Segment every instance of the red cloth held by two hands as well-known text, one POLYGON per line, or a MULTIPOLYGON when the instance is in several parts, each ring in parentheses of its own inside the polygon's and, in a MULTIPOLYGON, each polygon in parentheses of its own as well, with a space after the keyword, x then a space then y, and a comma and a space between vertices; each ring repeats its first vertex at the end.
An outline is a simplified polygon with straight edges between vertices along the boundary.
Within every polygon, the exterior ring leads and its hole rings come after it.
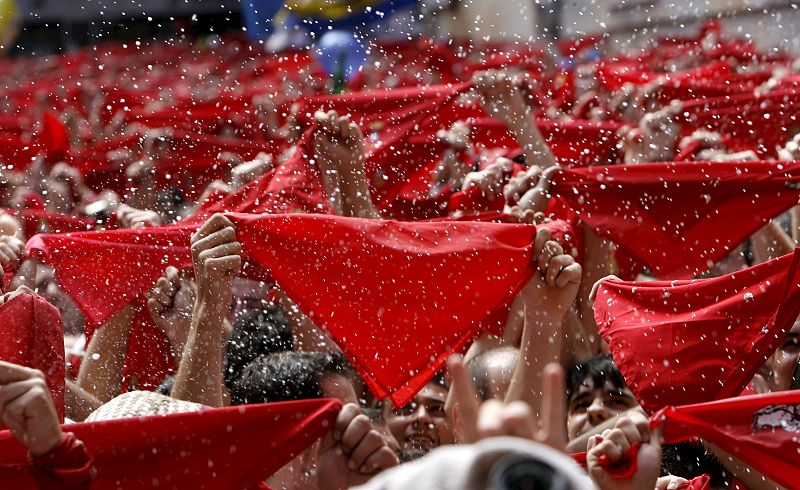
MULTIPOLYGON (((92 488, 136 489, 163 486, 170 488, 205 488, 239 490, 253 487, 290 461, 332 428, 341 405, 336 399, 309 400, 209 409, 193 412, 72 424, 65 427, 81 441, 93 460, 96 473, 92 488)), ((38 468, 30 466, 26 449, 12 437, 9 431, 0 431, 0 479, 5 487, 22 490, 42 488, 36 484, 53 482, 55 488, 65 488, 57 481, 59 477, 77 477, 76 488, 82 482, 79 454, 60 455, 72 460, 39 462, 38 468), (72 467, 75 471, 51 471, 48 479, 43 480, 48 467, 72 467)))
POLYGON ((594 304, 597 325, 628 385, 644 409, 652 413, 666 406, 704 402, 738 395, 756 372, 780 344, 800 312, 800 248, 793 253, 728 275, 708 279, 647 282, 643 283, 608 280, 601 282, 594 304))
POLYGON ((555 180, 552 192, 598 234, 609 238, 643 261, 658 278, 677 279, 692 277, 726 256, 736 246, 773 218, 795 205, 800 197, 800 163, 764 162, 690 162, 656 163, 568 169, 560 173, 555 180))

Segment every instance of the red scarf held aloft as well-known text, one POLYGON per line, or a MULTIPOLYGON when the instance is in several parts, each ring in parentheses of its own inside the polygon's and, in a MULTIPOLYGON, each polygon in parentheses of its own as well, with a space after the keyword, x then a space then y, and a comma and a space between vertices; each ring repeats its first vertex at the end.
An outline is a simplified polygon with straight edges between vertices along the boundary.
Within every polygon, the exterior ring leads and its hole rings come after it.
POLYGON ((760 367, 781 343, 800 312, 800 248, 793 253, 729 275, 707 279, 647 282, 602 281, 594 305, 597 325, 629 387, 645 410, 651 413, 669 405, 682 405, 709 401, 738 395, 760 367))
POLYGON ((599 235, 607 237, 643 261, 655 276, 664 279, 673 279, 693 277, 724 257, 736 246, 773 218, 795 205, 800 197, 800 163, 762 161, 758 162, 671 162, 567 169, 556 178, 553 193, 599 235))
MULTIPOLYGON (((441 368, 449 354, 457 350, 481 331, 480 322, 506 306, 531 275, 530 258, 535 226, 451 221, 407 223, 316 215, 263 215, 229 214, 237 225, 237 240, 244 245, 245 275, 264 280, 266 271, 307 314, 330 333, 380 398, 390 396, 397 406, 406 402, 441 368)), ((168 264, 183 267, 191 263, 188 247, 192 226, 35 236, 26 246, 54 267, 61 286, 95 325, 102 324, 117 310, 141 297, 156 281, 168 264)))
POLYGON ((786 391, 774 393, 746 396, 687 406, 667 407, 651 417, 651 426, 664 422, 663 435, 665 443, 674 444, 697 437, 711 443, 785 488, 796 488, 800 472, 800 397, 800 391, 786 391))
MULTIPOLYGON (((193 412, 72 424, 63 427, 82 441, 93 460, 96 473, 93 488, 133 489, 158 487, 232 489, 253 488, 298 455, 331 429, 342 405, 335 399, 316 399, 277 403, 209 409, 193 412)), ((28 461, 27 451, 5 430, 0 435, 0 479, 5 487, 17 489, 37 489, 28 461)))
POLYGON ((59 310, 40 297, 32 294, 20 294, 4 304, 0 305, 0 360, 40 370, 44 375, 54 401, 60 419, 63 420, 64 414, 65 369, 64 334, 62 319, 59 310))

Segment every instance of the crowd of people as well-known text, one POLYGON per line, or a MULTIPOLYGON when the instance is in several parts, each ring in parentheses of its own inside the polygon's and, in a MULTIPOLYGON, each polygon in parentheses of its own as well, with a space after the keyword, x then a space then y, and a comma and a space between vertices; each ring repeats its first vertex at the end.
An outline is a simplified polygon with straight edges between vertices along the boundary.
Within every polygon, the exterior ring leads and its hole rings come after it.
POLYGON ((0 319, 0 483, 3 488, 214 488, 337 489, 486 488, 621 489, 796 488, 800 455, 800 321, 800 207, 800 66, 790 55, 724 37, 713 22, 691 36, 654 39, 645 49, 616 52, 598 36, 559 43, 560 60, 533 44, 424 40, 371 44, 369 60, 338 94, 310 51, 266 52, 234 36, 203 42, 102 43, 70 54, 0 60, 0 260, 4 272, 0 319))

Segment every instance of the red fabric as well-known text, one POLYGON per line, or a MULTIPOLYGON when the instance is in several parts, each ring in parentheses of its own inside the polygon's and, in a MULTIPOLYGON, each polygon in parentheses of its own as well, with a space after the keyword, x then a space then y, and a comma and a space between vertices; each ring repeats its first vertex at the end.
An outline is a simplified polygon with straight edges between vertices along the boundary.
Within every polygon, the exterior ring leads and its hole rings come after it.
POLYGON ((62 233, 92 230, 97 224, 96 220, 86 217, 54 213, 41 209, 26 209, 19 211, 8 209, 0 208, 0 211, 18 218, 21 222, 25 236, 30 237, 38 233, 46 232, 51 233, 62 233))
POLYGON ((555 179, 553 192, 599 235, 607 237, 628 250, 645 263, 656 276, 665 279, 693 277, 724 257, 737 245, 773 218, 796 204, 799 198, 800 164, 773 162, 673 162, 567 169, 555 179))
POLYGON ((448 356, 479 334, 479 322, 496 310, 505 308, 531 275, 530 258, 535 226, 472 222, 430 222, 408 223, 314 215, 257 215, 231 214, 247 262, 267 270, 290 298, 336 341, 362 375, 375 395, 381 399, 389 396, 396 405, 404 405, 443 366, 448 356))
POLYGON ((65 364, 64 337, 63 325, 59 311, 39 296, 28 294, 21 294, 4 304, 0 305, 0 360, 39 370, 43 372, 55 404, 60 420, 64 417, 65 364))
MULTIPOLYGON (((337 400, 319 399, 203 410, 195 412, 74 424, 65 427, 82 442, 93 459, 97 474, 92 488, 136 489, 157 487, 197 489, 204 488, 239 490, 256 484, 269 476, 299 454, 331 428, 341 407, 337 400)), ((22 490, 37 488, 29 472, 21 469, 28 465, 26 450, 6 430, 0 436, 0 478, 6 487, 22 490)))
POLYGON ((766 360, 782 342, 800 312, 800 248, 793 253, 729 275, 709 279, 647 282, 643 283, 608 280, 601 283, 594 306, 597 325, 628 385, 644 409, 651 413, 667 405, 679 405, 702 402, 738 395, 766 360))
POLYGON ((69 136, 66 127, 56 115, 50 112, 48 112, 43 115, 41 132, 38 139, 43 144, 46 149, 47 160, 52 163, 58 162, 64 158, 69 148, 69 136))
MULTIPOLYGON (((448 356, 478 334, 480 321, 506 306, 530 275, 529 262, 534 231, 534 226, 471 222, 405 223, 377 220, 364 220, 314 215, 260 215, 230 214, 238 226, 237 239, 243 244, 246 263, 244 275, 263 280, 267 271, 300 307, 331 333, 380 398, 390 395, 396 404, 406 403, 443 364, 448 356), (386 325, 385 338, 379 341, 373 338, 376 325, 386 325), (460 284, 457 292, 446 288, 444 284, 460 284)), ((29 251, 42 254, 54 267, 62 288, 69 294, 94 325, 101 324, 114 312, 144 294, 169 265, 183 266, 191 264, 188 246, 191 226, 38 236, 28 242, 29 251)))
POLYGON ((710 478, 708 474, 703 474, 679 485, 677 488, 679 489, 694 490, 710 490, 710 478))
POLYGON ((78 490, 90 488, 95 475, 94 462, 82 442, 77 439, 73 433, 64 433, 64 440, 46 454, 38 457, 31 457, 32 469, 31 473, 39 490, 78 490))
POLYGON ((664 422, 663 435, 665 443, 673 444, 697 437, 713 444, 775 482, 787 488, 795 488, 800 474, 800 439, 798 435, 800 428, 800 390, 733 398, 694 405, 665 408, 651 418, 651 425, 664 422))

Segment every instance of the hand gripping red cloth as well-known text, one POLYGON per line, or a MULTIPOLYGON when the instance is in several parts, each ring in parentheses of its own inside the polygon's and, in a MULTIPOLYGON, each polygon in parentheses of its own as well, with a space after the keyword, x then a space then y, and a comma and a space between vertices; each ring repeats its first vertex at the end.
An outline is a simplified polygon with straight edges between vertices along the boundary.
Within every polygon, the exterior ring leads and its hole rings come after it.
MULTIPOLYGON (((397 405, 405 403, 442 367, 448 355, 457 350, 481 330, 479 323, 498 309, 505 307, 531 275, 530 260, 535 226, 473 222, 431 222, 407 223, 316 215, 263 215, 229 214, 237 225, 237 239, 244 246, 245 275, 262 280, 266 271, 307 314, 332 335, 380 398, 390 396, 397 405)), ((60 284, 95 325, 102 324, 112 313, 143 295, 158 279, 167 265, 183 266, 190 265, 189 239, 193 226, 65 234, 61 235, 38 235, 28 242, 28 249, 41 252, 55 269, 60 284)))
POLYGON ((59 310, 40 297, 32 294, 20 294, 4 304, 0 305, 0 360, 40 370, 44 375, 54 401, 60 420, 64 418, 65 361, 63 324, 59 310))
POLYGON ((709 401, 738 395, 757 371, 780 344, 800 313, 800 247, 793 253, 729 275, 708 279, 648 282, 642 283, 608 280, 601 282, 594 304, 597 325, 628 385, 644 409, 651 413, 667 405, 681 405, 709 401))
MULTIPOLYGON (((332 428, 341 406, 336 399, 316 399, 277 403, 229 407, 158 416, 128 418, 104 421, 72 424, 64 427, 82 441, 93 460, 96 472, 93 488, 137 489, 158 487, 197 489, 201 488, 237 490, 254 487, 290 461, 332 428)), ((37 488, 29 470, 27 451, 6 430, 0 433, 0 479, 5 487, 22 490, 37 488)))
POLYGON ((671 162, 568 169, 559 174, 552 191, 599 235, 609 238, 643 261, 657 277, 664 279, 693 277, 724 257, 737 245, 773 218, 795 205, 800 197, 800 163, 764 162, 671 162))
POLYGON ((800 390, 739 397, 693 405, 665 408, 651 418, 651 425, 664 423, 663 436, 665 444, 673 444, 697 437, 716 446, 785 488, 796 488, 800 473, 800 390))

